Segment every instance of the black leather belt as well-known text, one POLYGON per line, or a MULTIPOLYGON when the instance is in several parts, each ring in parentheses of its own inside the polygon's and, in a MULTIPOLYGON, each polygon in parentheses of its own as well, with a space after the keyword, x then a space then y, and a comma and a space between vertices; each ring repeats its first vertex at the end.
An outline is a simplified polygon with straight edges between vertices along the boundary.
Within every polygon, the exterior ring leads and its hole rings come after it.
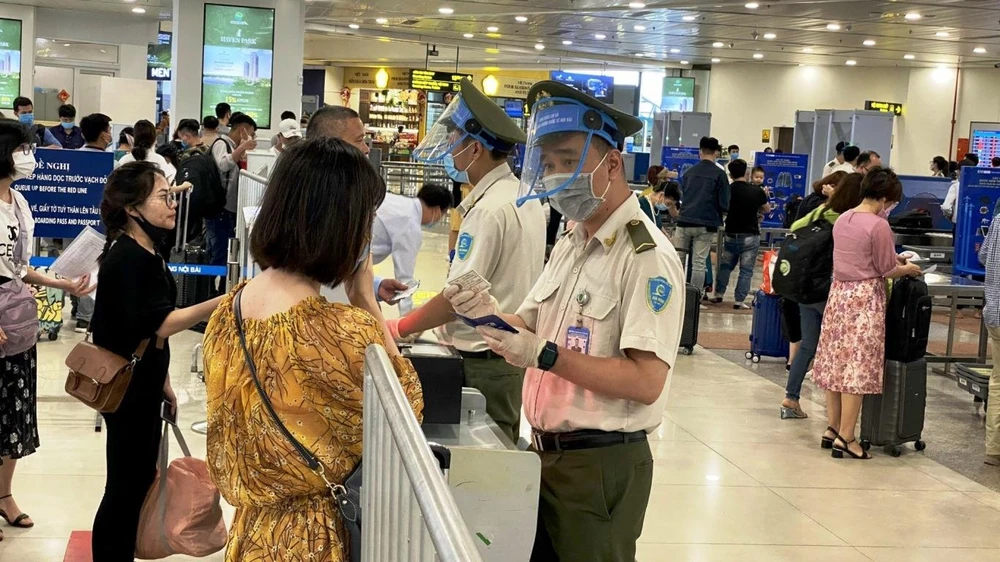
POLYGON ((463 358, 468 359, 502 359, 503 357, 495 353, 490 350, 479 352, 470 352, 459 350, 457 351, 463 358))
POLYGON ((532 429, 532 446, 538 451, 544 452, 577 450, 599 448, 646 441, 647 437, 646 431, 638 431, 629 433, 621 432, 608 432, 596 430, 583 430, 561 433, 547 433, 532 429))

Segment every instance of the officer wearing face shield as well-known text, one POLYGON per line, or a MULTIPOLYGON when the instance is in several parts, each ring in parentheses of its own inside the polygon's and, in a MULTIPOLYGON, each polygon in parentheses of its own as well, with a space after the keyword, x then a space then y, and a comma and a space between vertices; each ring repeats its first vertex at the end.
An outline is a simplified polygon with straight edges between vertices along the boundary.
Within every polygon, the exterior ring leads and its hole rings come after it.
MULTIPOLYGON (((516 204, 520 184, 506 161, 515 146, 525 142, 525 134, 497 105, 465 78, 461 83, 461 95, 455 98, 413 153, 418 161, 443 166, 453 180, 475 186, 456 208, 463 218, 448 279, 454 279, 473 270, 490 283, 491 291, 503 308, 513 310, 523 301, 542 271, 545 249, 545 221, 540 203, 536 200, 520 206, 516 204)), ((495 353, 475 330, 458 321, 448 300, 439 294, 424 306, 397 320, 388 322, 389 331, 398 339, 441 326, 441 339, 457 348, 464 358, 466 377, 465 384, 481 391, 487 400, 487 412, 512 441, 517 442, 524 368, 510 365, 503 357, 495 353)))
POLYGON ((646 435, 660 425, 680 340, 685 294, 684 269, 671 243, 642 211, 627 182, 621 150, 625 138, 642 129, 641 122, 559 82, 545 81, 534 85, 527 100, 532 109, 519 204, 543 197, 577 226, 557 243, 541 276, 527 298, 516 309, 496 306, 488 291, 467 291, 450 285, 445 292, 458 314, 498 313, 520 332, 515 334, 484 327, 477 328, 493 350, 515 365, 527 368, 523 394, 524 411, 532 429, 532 447, 540 457, 542 466, 538 525, 532 561, 573 560, 633 561, 651 488, 653 462, 646 435))

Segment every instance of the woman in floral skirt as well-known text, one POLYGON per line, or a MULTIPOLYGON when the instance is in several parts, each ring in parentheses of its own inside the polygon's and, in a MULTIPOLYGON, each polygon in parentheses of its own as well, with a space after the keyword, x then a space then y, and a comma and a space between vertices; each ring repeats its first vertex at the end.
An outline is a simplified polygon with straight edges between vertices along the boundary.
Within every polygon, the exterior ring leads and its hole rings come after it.
POLYGON ((886 218, 902 197, 902 185, 896 174, 888 168, 873 168, 864 178, 861 189, 862 203, 841 215, 834 225, 834 278, 826 308, 813 371, 813 381, 826 391, 829 426, 821 441, 823 448, 832 448, 834 458, 869 459, 870 455, 862 449, 855 436, 855 430, 864 395, 882 393, 885 345, 886 279, 920 274, 920 268, 897 257, 892 233, 886 218))

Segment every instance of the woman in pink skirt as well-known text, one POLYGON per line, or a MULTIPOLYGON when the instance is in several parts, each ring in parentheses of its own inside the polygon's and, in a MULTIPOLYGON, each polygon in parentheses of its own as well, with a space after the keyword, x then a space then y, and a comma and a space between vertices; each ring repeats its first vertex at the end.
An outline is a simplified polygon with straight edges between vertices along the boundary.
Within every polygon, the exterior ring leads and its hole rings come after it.
POLYGON ((895 172, 885 168, 874 168, 866 175, 861 188, 862 203, 841 215, 834 226, 834 278, 826 308, 813 371, 813 381, 826 391, 829 426, 821 441, 823 448, 832 448, 834 458, 871 459, 856 440, 855 429, 864 395, 882 393, 885 341, 886 279, 921 274, 918 266, 896 256, 893 236, 886 218, 902 197, 902 186, 895 172))

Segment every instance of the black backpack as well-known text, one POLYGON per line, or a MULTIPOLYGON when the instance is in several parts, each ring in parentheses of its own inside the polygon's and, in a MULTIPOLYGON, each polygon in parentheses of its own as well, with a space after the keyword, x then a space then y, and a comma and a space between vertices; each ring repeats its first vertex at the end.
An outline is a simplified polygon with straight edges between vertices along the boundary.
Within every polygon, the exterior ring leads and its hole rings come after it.
MULTIPOLYGON (((211 148, 203 154, 192 156, 182 162, 176 177, 178 183, 189 182, 193 185, 191 193, 191 220, 196 221, 203 218, 212 218, 218 216, 224 209, 226 202, 227 186, 215 160, 211 148)), ((222 139, 218 139, 214 142, 224 142, 227 151, 231 151, 228 143, 222 139)))
POLYGON ((821 214, 809 225, 788 234, 784 240, 778 254, 778 259, 772 279, 772 285, 775 292, 785 298, 801 304, 813 304, 827 300, 832 282, 833 268, 833 227, 821 214))
POLYGON ((887 305, 886 322, 886 359, 905 363, 914 361, 925 356, 928 342, 932 311, 932 299, 929 295, 926 283, 920 279, 905 277, 894 281, 890 298, 887 305))
POLYGON ((782 227, 788 229, 795 221, 798 211, 804 201, 800 196, 789 200, 784 206, 784 211, 785 215, 783 221, 782 227))

